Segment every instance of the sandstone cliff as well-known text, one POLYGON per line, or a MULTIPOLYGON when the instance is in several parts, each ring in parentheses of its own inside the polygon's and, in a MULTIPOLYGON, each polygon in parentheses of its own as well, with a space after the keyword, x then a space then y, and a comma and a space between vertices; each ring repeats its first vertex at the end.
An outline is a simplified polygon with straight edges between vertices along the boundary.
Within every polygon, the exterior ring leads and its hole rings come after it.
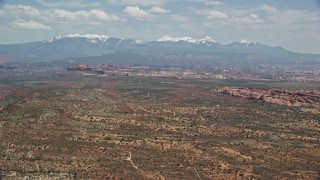
POLYGON ((224 94, 228 94, 233 96, 238 97, 249 99, 259 100, 263 102, 265 102, 282 105, 291 106, 295 106, 299 107, 301 106, 320 107, 320 92, 312 90, 284 90, 264 88, 245 88, 223 87, 225 88, 221 88, 217 89, 217 92, 224 94))

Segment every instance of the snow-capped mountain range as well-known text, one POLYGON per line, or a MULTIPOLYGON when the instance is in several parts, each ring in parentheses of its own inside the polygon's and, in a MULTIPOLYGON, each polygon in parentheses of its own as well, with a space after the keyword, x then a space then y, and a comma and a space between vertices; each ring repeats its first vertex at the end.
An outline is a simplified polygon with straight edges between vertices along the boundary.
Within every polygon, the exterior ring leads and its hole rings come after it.
MULTIPOLYGON (((70 34, 65 36, 60 34, 60 35, 55 36, 48 40, 43 41, 46 42, 52 43, 52 42, 64 39, 85 39, 89 42, 94 43, 105 43, 110 39, 114 38, 119 40, 118 44, 119 43, 124 40, 131 40, 133 39, 121 38, 117 38, 104 35, 92 34, 85 34, 81 35, 77 33, 75 34, 70 34)), ((213 39, 209 36, 207 36, 203 38, 195 39, 197 38, 187 37, 174 37, 167 35, 166 35, 155 41, 160 42, 171 42, 175 43, 180 42, 188 43, 198 45, 207 45, 209 46, 213 44, 219 44, 218 42, 213 39)), ((260 44, 255 42, 246 40, 241 40, 233 43, 237 43, 248 46, 254 44, 260 44)), ((138 44, 144 44, 144 42, 140 39, 132 41, 138 44)))
POLYGON ((132 43, 141 44, 143 43, 142 40, 134 40, 126 38, 119 38, 107 36, 106 35, 88 34, 81 35, 77 33, 75 34, 70 34, 65 36, 60 34, 60 35, 55 36, 52 38, 48 40, 43 41, 43 43, 50 43, 55 42, 61 40, 85 40, 94 44, 113 43, 117 42, 116 43, 117 46, 121 44, 124 41, 129 41, 132 43))
POLYGON ((195 39, 191 37, 180 37, 182 38, 177 37, 173 37, 166 35, 168 36, 164 36, 157 40, 157 41, 162 42, 183 42, 190 43, 198 45, 202 44, 205 45, 209 45, 213 43, 217 43, 217 41, 213 40, 211 37, 207 36, 204 38, 199 39, 195 39))
POLYGON ((0 45, 0 63, 17 62, 33 62, 59 60, 69 58, 96 56, 117 54, 117 58, 126 54, 122 59, 130 60, 134 56, 143 54, 145 60, 149 60, 156 56, 161 58, 157 63, 170 57, 181 57, 182 62, 185 58, 182 57, 198 57, 191 61, 197 62, 198 59, 204 58, 212 62, 224 60, 228 61, 233 60, 239 61, 249 59, 269 61, 298 61, 311 59, 313 61, 319 61, 319 55, 308 55, 290 52, 280 47, 274 47, 246 40, 242 40, 225 45, 221 44, 209 36, 203 38, 181 37, 174 37, 167 35, 162 37, 157 40, 145 42, 139 39, 138 40, 127 38, 120 38, 103 35, 91 34, 70 34, 68 35, 59 35, 47 40, 36 42, 25 43, 5 45, 0 45))
POLYGON ((91 42, 93 43, 97 43, 98 42, 96 41, 105 42, 111 37, 105 35, 89 34, 79 35, 81 34, 71 34, 64 36, 61 34, 56 36, 55 36, 49 40, 44 42, 48 42, 52 43, 51 42, 63 39, 68 39, 68 38, 70 39, 75 38, 73 39, 79 38, 83 38, 87 39, 91 42))

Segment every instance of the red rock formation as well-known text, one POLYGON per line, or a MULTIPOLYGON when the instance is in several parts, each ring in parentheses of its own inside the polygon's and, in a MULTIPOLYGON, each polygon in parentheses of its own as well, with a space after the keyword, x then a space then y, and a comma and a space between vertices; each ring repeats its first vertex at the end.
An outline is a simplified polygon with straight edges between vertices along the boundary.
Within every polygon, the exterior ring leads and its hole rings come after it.
POLYGON ((240 97, 248 99, 261 100, 261 101, 276 104, 290 106, 298 106, 296 107, 305 106, 318 106, 320 103, 320 92, 315 91, 303 90, 280 90, 276 89, 258 88, 235 88, 223 87, 225 88, 221 88, 217 89, 217 92, 225 94, 228 94, 236 97, 240 97))

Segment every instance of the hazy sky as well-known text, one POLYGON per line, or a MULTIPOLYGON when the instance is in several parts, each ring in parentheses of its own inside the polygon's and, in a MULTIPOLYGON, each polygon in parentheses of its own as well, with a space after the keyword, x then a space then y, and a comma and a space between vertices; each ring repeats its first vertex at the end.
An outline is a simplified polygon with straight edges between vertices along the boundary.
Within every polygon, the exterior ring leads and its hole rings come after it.
POLYGON ((198 38, 209 36, 220 43, 225 44, 244 39, 275 46, 279 45, 289 50, 300 52, 320 53, 320 1, 314 0, 228 0, 221 1, 209 0, 89 0, 0 0, 0 43, 4 44, 8 43, 25 42, 49 39, 53 36, 60 34, 66 35, 76 33, 83 34, 87 33, 146 40, 155 40, 165 35, 177 37, 187 36, 198 38))

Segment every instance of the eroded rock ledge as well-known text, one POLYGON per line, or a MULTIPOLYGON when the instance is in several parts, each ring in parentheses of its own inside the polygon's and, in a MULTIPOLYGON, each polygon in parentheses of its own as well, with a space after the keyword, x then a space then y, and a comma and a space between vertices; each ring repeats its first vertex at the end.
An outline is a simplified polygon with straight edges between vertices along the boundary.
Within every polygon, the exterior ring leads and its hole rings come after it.
POLYGON ((247 88, 227 87, 223 87, 225 88, 221 88, 217 89, 217 92, 224 94, 228 94, 233 96, 238 97, 249 99, 259 100, 270 103, 289 106, 295 106, 299 107, 304 106, 315 107, 319 108, 320 106, 320 93, 319 91, 311 90, 284 90, 265 88, 247 88))

